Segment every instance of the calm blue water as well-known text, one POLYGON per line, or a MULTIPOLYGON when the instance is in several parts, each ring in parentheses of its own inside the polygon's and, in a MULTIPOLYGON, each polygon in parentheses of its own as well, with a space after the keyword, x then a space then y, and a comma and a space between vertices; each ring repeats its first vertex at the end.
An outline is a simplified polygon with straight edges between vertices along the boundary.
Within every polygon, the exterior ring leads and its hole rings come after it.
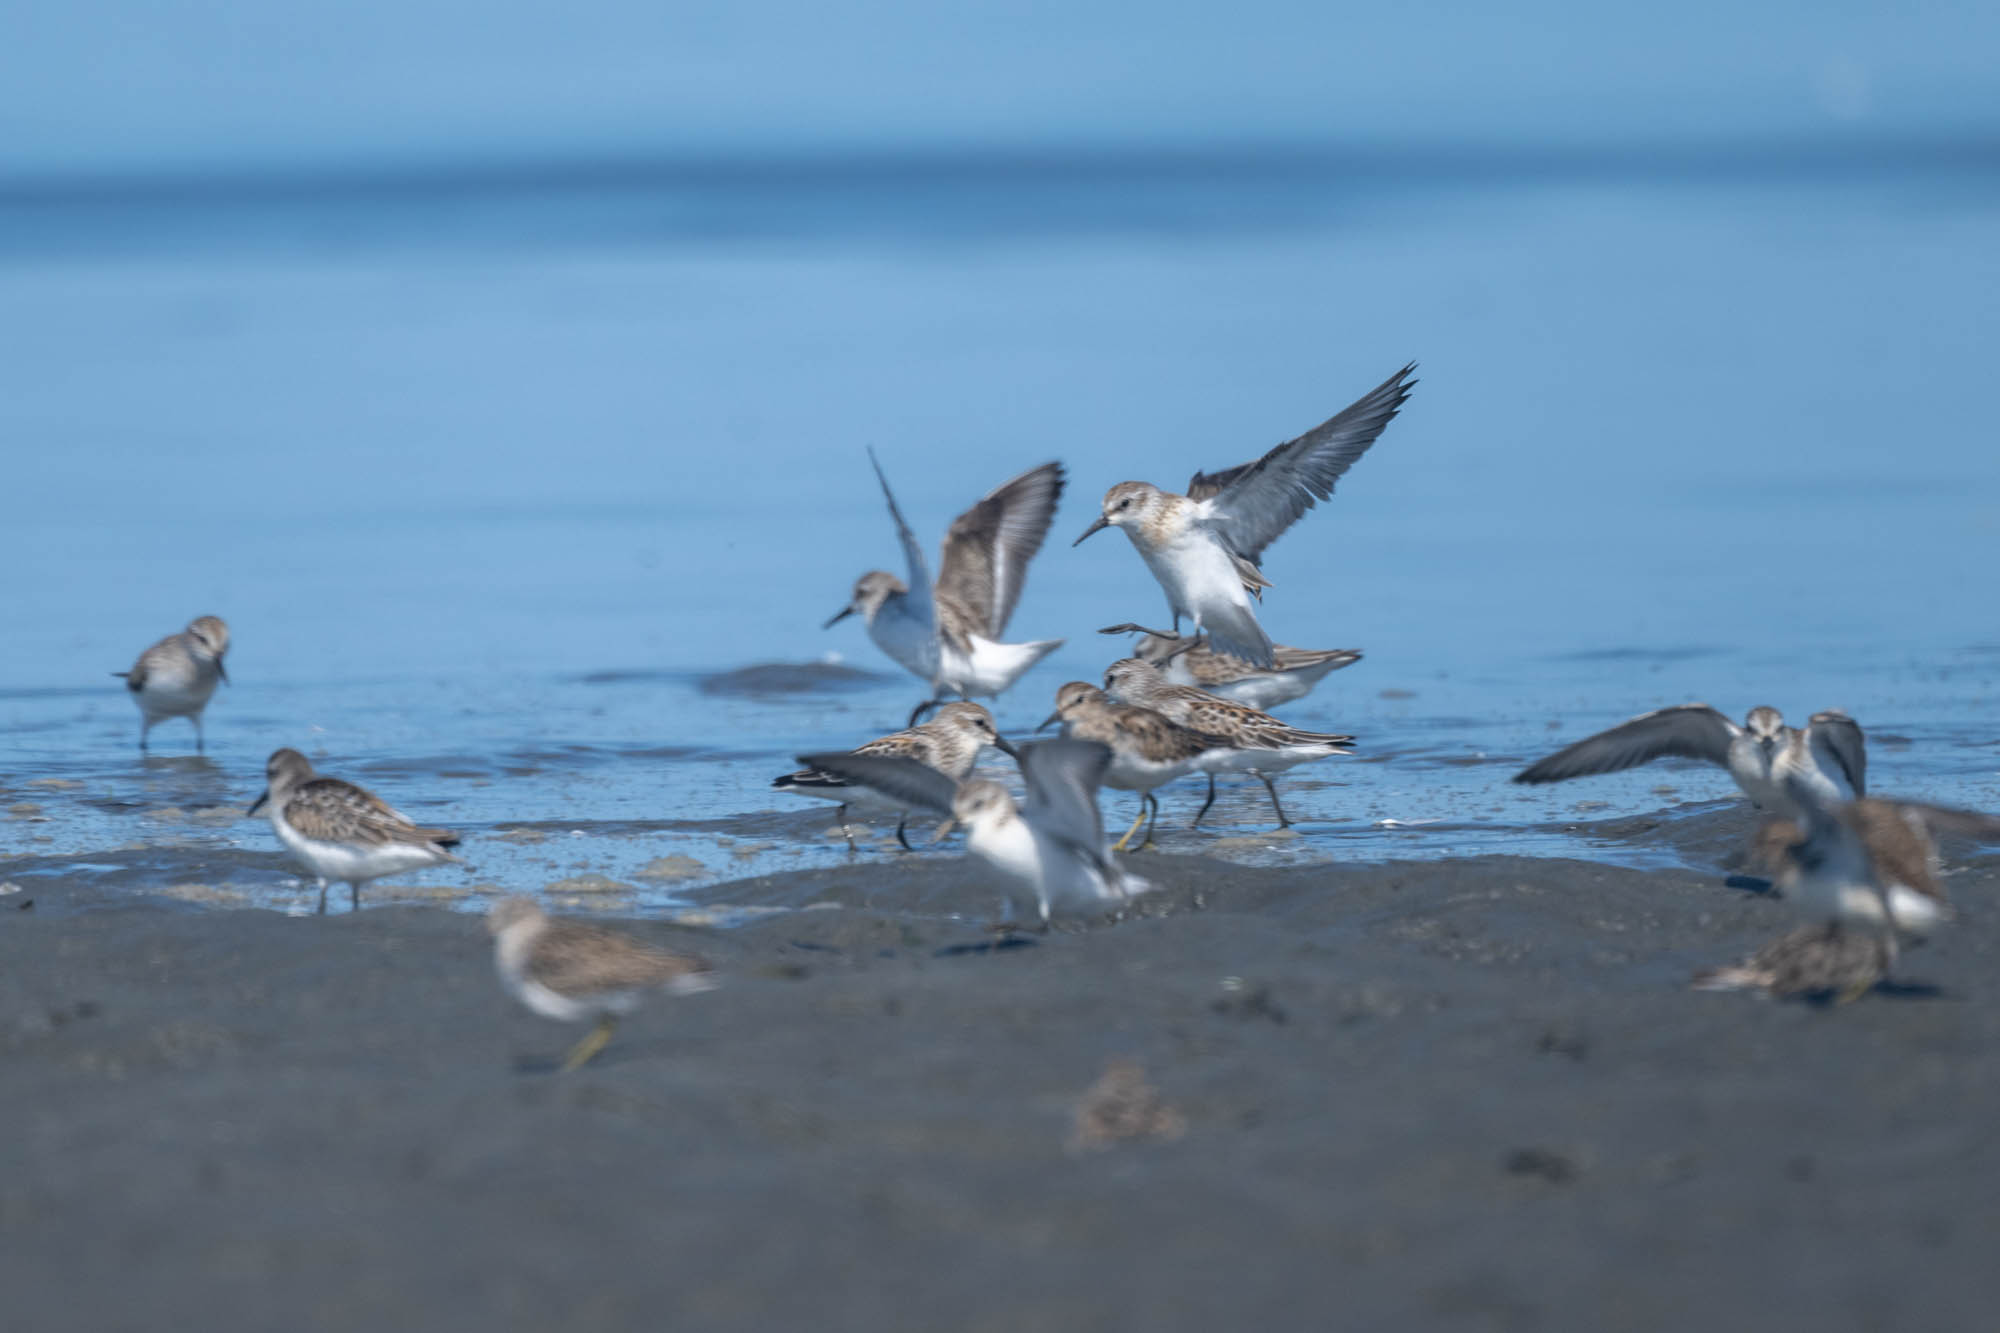
MULTIPOLYGON (((20 190, 0 198, 0 436, 7 459, 0 783, 0 880, 85 872, 134 890, 289 907, 304 901, 262 821, 239 821, 271 748, 296 744, 423 818, 467 828, 472 868, 419 881, 533 887, 590 872, 640 888, 592 900, 618 908, 667 905, 682 881, 635 877, 659 858, 692 857, 705 881, 841 860, 826 807, 778 801, 766 785, 801 750, 853 744, 899 725, 918 687, 895 677, 779 696, 702 682, 754 663, 826 658, 892 673, 854 622, 821 632, 857 574, 897 556, 862 450, 872 444, 927 537, 996 481, 1056 456, 1073 482, 1013 625, 1019 637, 1070 637, 998 710, 1008 730, 1032 728, 1062 680, 1095 677, 1119 651, 1096 626, 1162 617, 1160 594, 1120 538, 1069 548, 1109 484, 1238 462, 1319 421, 1414 357, 1423 383, 1374 451, 1269 555, 1265 623, 1283 642, 1366 651, 1287 716, 1360 735, 1362 756, 1298 772, 1285 790, 1303 837, 1220 843, 1221 853, 1266 859, 1373 859, 1502 851, 1672 860, 1678 852, 1597 838, 1576 823, 1729 797, 1725 774, 1670 766, 1532 792, 1503 784, 1520 762, 1629 714, 1670 702, 1848 708, 1879 738, 1870 775, 1878 791, 2000 809, 2000 635, 1987 586, 2000 532, 1990 361, 2000 334, 2000 159, 1975 143, 1791 154, 992 156, 753 165, 601 163, 587 171, 20 190), (192 734, 169 723, 141 762, 135 712, 109 673, 198 613, 229 618, 233 685, 209 709, 210 765, 176 761, 192 734)), ((1259 787, 1220 805, 1225 839, 1266 828, 1259 787)), ((1176 828, 1200 793, 1167 795, 1176 828)))

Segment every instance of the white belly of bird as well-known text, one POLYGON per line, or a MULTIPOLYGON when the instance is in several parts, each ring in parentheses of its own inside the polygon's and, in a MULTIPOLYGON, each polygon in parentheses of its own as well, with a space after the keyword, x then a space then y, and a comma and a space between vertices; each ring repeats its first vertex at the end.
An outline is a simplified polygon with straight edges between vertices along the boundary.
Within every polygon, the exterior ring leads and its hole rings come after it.
POLYGON ((1292 672, 1252 676, 1216 686, 1203 686, 1194 681, 1180 682, 1195 685, 1219 696, 1265 712, 1286 703, 1294 701, 1311 692, 1313 681, 1303 678, 1301 673, 1292 672))
POLYGON ((1327 757, 1338 752, 1325 741, 1285 746, 1277 749, 1240 749, 1210 752, 1204 759, 1203 769, 1210 772, 1249 772, 1267 775, 1279 773, 1304 763, 1327 757))
POLYGON ((402 843, 372 844, 352 844, 311 839, 297 832, 282 816, 282 811, 273 809, 271 821, 278 836, 299 863, 318 879, 356 884, 394 873, 439 864, 441 859, 438 854, 421 845, 402 843))
POLYGON ((960 653, 946 643, 940 645, 939 681, 946 688, 967 696, 994 697, 1006 691, 1023 674, 1052 649, 1052 644, 1045 642, 1012 645, 969 634, 970 654, 960 653))
POLYGON ((1139 546, 1140 554, 1166 593, 1173 614, 1186 614, 1200 627, 1218 611, 1233 608, 1250 609, 1250 600, 1233 561, 1220 545, 1199 532, 1190 532, 1159 548, 1139 546))
POLYGON ((1946 918, 1941 905, 1934 899, 1899 883, 1887 886, 1888 914, 1893 916, 1893 923, 1885 915, 1882 895, 1868 882, 1852 874, 1824 873, 1806 876, 1787 888, 1787 894, 1806 917, 1885 932, 1892 924, 1896 931, 1919 937, 1933 933, 1946 918))
POLYGON ((967 849, 1009 882, 1009 887, 1034 901, 1044 918, 1054 906, 1094 903, 1120 896, 1106 885, 1094 867, 1065 848, 1046 840, 1018 816, 996 823, 985 823, 967 830, 967 849))
POLYGON ((932 682, 940 668, 939 656, 940 644, 933 627, 911 615, 905 608, 901 598, 893 598, 883 604, 866 625, 870 637, 883 652, 926 683, 932 682))
POLYGON ((218 677, 191 671, 184 673, 151 675, 135 697, 144 714, 151 720, 193 715, 203 709, 216 690, 218 677))
POLYGON ((1112 760, 1102 779, 1102 785, 1119 790, 1145 792, 1196 771, 1194 760, 1185 760, 1163 763, 1150 760, 1125 750, 1114 748, 1112 760))

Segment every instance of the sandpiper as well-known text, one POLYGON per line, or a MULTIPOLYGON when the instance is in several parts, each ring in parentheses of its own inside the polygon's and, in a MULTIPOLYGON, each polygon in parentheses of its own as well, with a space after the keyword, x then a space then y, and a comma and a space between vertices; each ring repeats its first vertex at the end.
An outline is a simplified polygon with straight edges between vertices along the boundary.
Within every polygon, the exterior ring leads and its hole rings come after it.
POLYGON ((1751 709, 1741 728, 1707 704, 1686 704, 1653 711, 1579 741, 1528 767, 1512 779, 1515 783, 1540 784, 1623 770, 1666 756, 1699 759, 1726 768, 1746 795, 1762 810, 1789 818, 1801 818, 1804 813, 1787 793, 1788 778, 1798 777, 1825 800, 1848 800, 1865 796, 1866 746, 1862 729, 1844 711, 1828 710, 1814 714, 1805 728, 1788 728, 1778 710, 1767 705, 1751 709))
POLYGON ((1214 473, 1196 473, 1183 496, 1137 481, 1120 482, 1106 493, 1100 515, 1072 545, 1109 526, 1121 527, 1166 593, 1175 632, 1184 614, 1224 651, 1268 670, 1275 665, 1274 646, 1257 620, 1252 600, 1270 585, 1259 568, 1264 550, 1319 500, 1330 498, 1339 479, 1372 445, 1414 388, 1412 362, 1364 397, 1318 427, 1251 462, 1214 473))
POLYGON ((1136 819, 1112 850, 1124 851, 1143 823, 1147 832, 1138 850, 1150 849, 1159 808, 1155 788, 1203 769, 1207 762, 1220 762, 1231 749, 1228 741, 1183 727, 1153 709, 1114 702, 1099 688, 1076 680, 1058 688, 1055 712, 1040 725, 1044 728, 1060 721, 1066 737, 1105 744, 1113 754, 1102 780, 1104 786, 1137 792, 1142 800, 1136 819))
POLYGON ((1292 824, 1279 801, 1271 775, 1310 761, 1351 753, 1352 735, 1312 732, 1297 728, 1254 708, 1193 687, 1171 684, 1157 667, 1136 657, 1114 662, 1105 675, 1105 690, 1112 698, 1160 712, 1182 726, 1227 742, 1227 752, 1205 758, 1201 766, 1209 775, 1209 792, 1191 827, 1198 826, 1215 799, 1214 775, 1218 772, 1239 771, 1254 774, 1266 788, 1282 828, 1292 824))
POLYGON ((495 937, 495 965, 505 988, 525 1006, 546 1017, 571 1023, 594 1019, 596 1025, 568 1054, 560 1069, 570 1073, 600 1052, 608 1042, 619 1018, 633 1011, 651 991, 683 995, 709 990, 716 984, 708 964, 699 958, 667 952, 593 925, 548 917, 537 903, 525 897, 511 896, 496 902, 488 912, 488 928, 495 937))
POLYGON ((1198 638, 1126 623, 1101 629, 1102 634, 1139 633, 1143 636, 1132 655, 1159 667, 1170 683, 1195 687, 1221 697, 1266 711, 1308 695, 1328 673, 1362 660, 1360 650, 1304 650, 1281 645, 1273 645, 1274 667, 1267 669, 1209 647, 1198 638))
POLYGON ((1787 847, 1777 882, 1782 895, 1822 933, 1816 944, 1803 932, 1779 939, 1739 969, 1723 969, 1697 977, 1697 984, 1713 988, 1759 987, 1785 993, 1836 987, 1800 981, 1845 971, 1838 997, 1850 1001, 1871 988, 1895 961, 1898 936, 1925 937, 1951 918, 1951 912, 1941 880, 1934 835, 1940 832, 2000 842, 2000 816, 1911 802, 1866 798, 1850 801, 1826 797, 1819 783, 1796 771, 1784 778, 1786 798, 1798 812, 1805 832, 1787 847), (1873 948, 1839 942, 1840 935, 1857 935, 1873 942, 1873 948))
MULTIPOLYGON (((983 705, 964 701, 945 704, 931 721, 871 741, 850 752, 859 755, 902 756, 925 764, 957 783, 969 777, 984 747, 993 746, 1012 756, 1018 752, 1000 735, 991 712, 983 705)), ((776 778, 771 786, 782 791, 839 802, 840 826, 851 852, 856 846, 846 817, 850 806, 897 811, 899 818, 896 837, 905 850, 913 850, 905 835, 909 806, 892 801, 877 790, 817 769, 805 769, 776 778)))
POLYGON ((267 787, 247 811, 252 815, 268 804, 270 824, 289 851, 319 882, 318 911, 324 915, 329 882, 348 883, 352 909, 357 910, 360 884, 386 875, 460 860, 446 850, 461 841, 455 832, 420 826, 367 790, 341 779, 317 775, 310 761, 299 751, 287 748, 276 750, 267 761, 267 787))
POLYGON ((205 751, 202 714, 218 683, 228 683, 224 661, 229 645, 229 629, 221 617, 203 616, 192 621, 185 631, 163 638, 141 654, 131 671, 111 673, 124 681, 142 715, 141 750, 147 749, 150 729, 160 721, 185 715, 197 732, 197 751, 205 751))
POLYGON ((953 522, 943 543, 939 577, 933 586, 922 548, 902 514, 872 449, 869 453, 904 551, 909 581, 877 569, 857 580, 849 604, 826 622, 826 628, 857 612, 864 616, 870 637, 889 656, 928 684, 932 696, 912 710, 911 725, 952 691, 962 697, 997 697, 1039 660, 1062 645, 1062 639, 1013 644, 999 641, 1023 591, 1027 566, 1046 536, 1065 482, 1060 462, 1045 463, 999 486, 953 522))
POLYGON ((890 797, 955 817, 966 826, 966 849, 1034 899, 1045 928, 1055 906, 1099 907, 1124 901, 1153 887, 1147 881, 1122 869, 1106 847, 1096 791, 1113 758, 1109 746, 1067 738, 1021 745, 1019 756, 1028 795, 1019 807, 1003 786, 985 779, 959 784, 923 764, 902 757, 831 754, 801 756, 799 762, 885 791, 890 797))

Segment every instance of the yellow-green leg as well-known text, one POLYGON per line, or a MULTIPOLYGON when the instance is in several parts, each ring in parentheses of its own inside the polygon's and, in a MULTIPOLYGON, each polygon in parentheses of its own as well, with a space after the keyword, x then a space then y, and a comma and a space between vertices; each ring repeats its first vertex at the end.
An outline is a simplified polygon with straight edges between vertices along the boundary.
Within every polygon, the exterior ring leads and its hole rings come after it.
POLYGON ((1130 839, 1139 829, 1146 819, 1147 811, 1144 794, 1142 793, 1139 813, 1126 833, 1117 843, 1113 844, 1112 850, 1120 852, 1127 851, 1130 839))
POLYGON ((573 1072, 599 1053, 609 1041, 616 1026, 616 1017, 605 1014, 597 1024, 570 1052, 561 1066, 561 1073, 573 1072))

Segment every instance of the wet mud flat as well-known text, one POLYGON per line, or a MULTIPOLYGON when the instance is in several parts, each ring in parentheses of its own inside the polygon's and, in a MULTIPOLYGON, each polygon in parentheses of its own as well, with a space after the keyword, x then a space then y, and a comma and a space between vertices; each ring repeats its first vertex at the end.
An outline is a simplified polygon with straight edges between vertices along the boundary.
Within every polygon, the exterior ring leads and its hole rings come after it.
POLYGON ((1256 868, 1159 855, 1145 869, 1167 887, 1124 919, 1011 938, 984 928, 990 898, 963 863, 909 857, 698 890, 714 906, 791 908, 725 931, 631 921, 632 934, 709 954, 728 974, 720 991, 651 1005, 579 1074, 550 1072, 577 1032, 516 1010, 494 982, 483 922, 464 913, 403 905, 323 918, 139 904, 64 914, 54 883, 25 911, 0 898, 0 1265, 11 1328, 763 1329, 789 1327, 1039 1330, 1345 1327, 1576 1329, 1985 1327, 2000 1285, 1989 1242, 2000 1226, 2000 979, 1994 961, 2000 862, 1975 859, 1952 876, 1957 928, 1902 960, 1898 990, 1837 1008, 1683 990, 1695 968, 1739 957, 1791 924, 1782 904, 1701 874, 1507 858, 1363 867, 1256 868), (1124 1116, 1101 1096, 1108 1069, 1141 1081, 1151 1102, 1124 1116))

